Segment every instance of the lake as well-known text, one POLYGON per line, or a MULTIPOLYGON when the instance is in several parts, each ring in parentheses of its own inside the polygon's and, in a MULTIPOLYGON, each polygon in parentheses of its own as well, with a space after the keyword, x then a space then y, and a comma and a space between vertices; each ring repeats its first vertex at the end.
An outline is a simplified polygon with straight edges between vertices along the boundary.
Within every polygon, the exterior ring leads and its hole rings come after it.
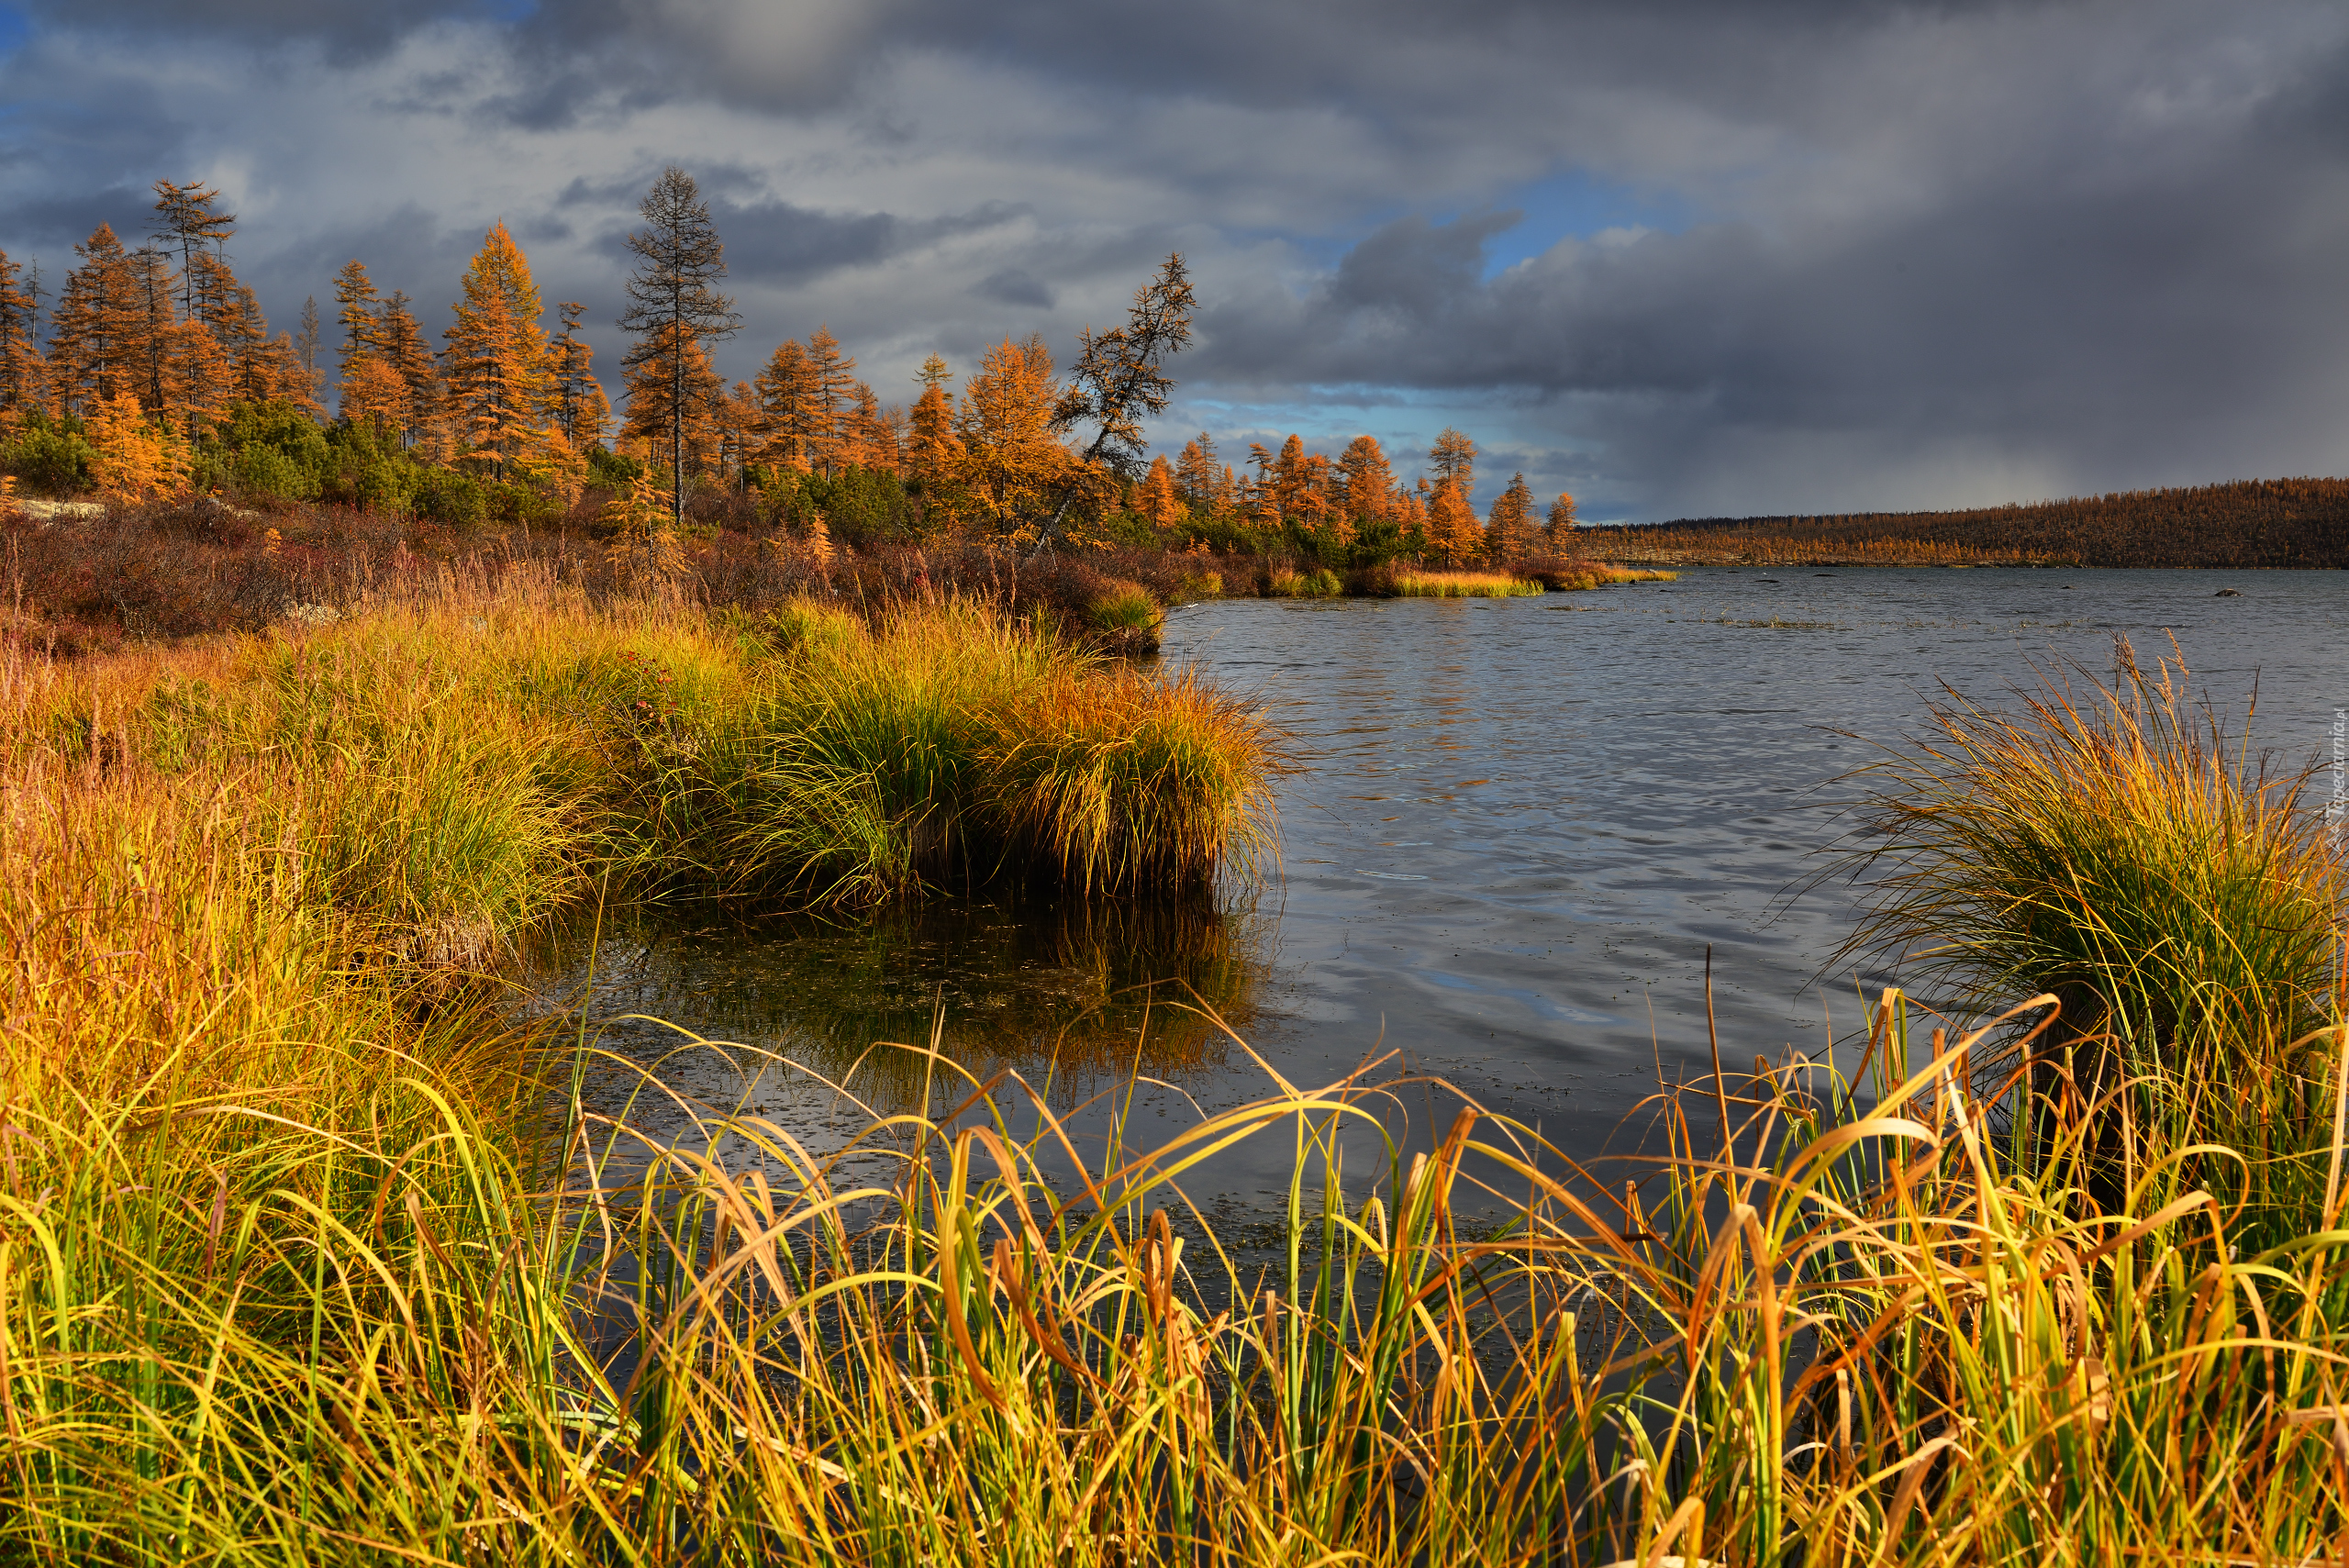
MULTIPOLYGON (((2038 570, 1694 569, 1676 582, 1500 601, 1217 601, 1174 611, 1162 657, 1264 703, 1299 767, 1280 782, 1280 865, 1208 907, 1143 910, 959 900, 846 924, 808 920, 711 925, 632 917, 607 924, 589 975, 584 942, 568 944, 549 973, 547 995, 583 1000, 607 1050, 661 1069, 689 1098, 756 1108, 819 1146, 874 1111, 950 1101, 918 1060, 874 1044, 931 1039, 983 1072, 1014 1069, 1065 1104, 1126 1115, 1141 1140, 1195 1113, 1264 1094, 1265 1072, 1220 1030, 1176 1004, 1206 1001, 1271 1068, 1301 1084, 1328 1081, 1381 1051, 1541 1129, 1569 1153, 1605 1148, 1657 1081, 1709 1071, 1704 976, 1709 947, 1724 1055, 1823 1054, 1862 1022, 1862 995, 1896 977, 1830 967, 1863 891, 1828 872, 1850 828, 1851 772, 1920 731, 1938 682, 1994 705, 2038 662, 2067 658, 2104 672, 2119 633, 2149 662, 2176 642, 2209 697, 2238 726, 2258 682, 2254 740, 2298 762, 2329 748, 2349 694, 2349 578, 2339 574, 2038 570), (783 1071, 685 1041, 677 1029, 788 1056, 806 1070, 783 1071)), ((1288 1144, 1228 1158, 1207 1183, 1227 1206, 1258 1212, 1286 1186, 1288 1144)), ((1397 1113, 1416 1142, 1447 1114, 1429 1090, 1397 1113)), ((628 1112, 654 1137, 682 1122, 675 1106, 640 1096, 628 1112)), ((607 1108, 623 1077, 603 1074, 607 1108)))

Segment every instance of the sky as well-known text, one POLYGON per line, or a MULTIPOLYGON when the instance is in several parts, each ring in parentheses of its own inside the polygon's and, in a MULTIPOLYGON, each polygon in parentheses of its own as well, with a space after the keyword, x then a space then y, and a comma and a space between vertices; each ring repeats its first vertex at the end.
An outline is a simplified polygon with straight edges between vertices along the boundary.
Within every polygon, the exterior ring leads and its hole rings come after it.
POLYGON ((991 343, 1041 332, 1065 363, 1082 326, 1111 326, 1170 250, 1186 256, 1201 307, 1159 444, 1208 430, 1230 460, 1294 431, 1330 453, 1369 432, 1410 473, 1446 424, 1476 438, 1480 501, 1521 470, 1542 497, 1570 490, 1586 520, 1956 506, 2228 479, 2349 472, 2349 10, 2333 0, 2052 0, 2039 5, 1883 0, 0 0, 0 249, 55 281, 97 222, 144 235, 156 178, 216 183, 240 222, 229 256, 280 328, 354 256, 439 329, 484 230, 502 218, 524 245, 546 300, 582 299, 606 383, 616 394, 626 238, 651 178, 674 162, 710 198, 744 329, 717 351, 727 375, 750 377, 779 341, 827 324, 886 401, 907 401, 925 354, 968 373, 991 343))

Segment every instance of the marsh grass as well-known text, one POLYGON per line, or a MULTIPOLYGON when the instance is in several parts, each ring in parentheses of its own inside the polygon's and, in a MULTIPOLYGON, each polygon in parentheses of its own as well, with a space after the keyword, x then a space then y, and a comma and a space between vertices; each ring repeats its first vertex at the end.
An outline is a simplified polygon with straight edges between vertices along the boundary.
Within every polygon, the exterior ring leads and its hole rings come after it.
POLYGON ((1583 562, 1552 562, 1527 567, 1527 575, 1540 582, 1548 591, 1585 591, 1603 586, 1676 580, 1676 572, 1623 567, 1583 562))
POLYGON ((1505 597, 1538 595, 1545 591, 1542 583, 1505 573, 1463 571, 1396 570, 1388 578, 1385 592, 1397 597, 1505 597))
POLYGON ((1303 573, 1289 566, 1275 566, 1267 573, 1264 593, 1269 597, 1323 598, 1339 596, 1344 590, 1344 583, 1336 573, 1326 568, 1318 568, 1303 573))
MULTIPOLYGON (((2182 816, 2172 857, 2137 816, 2104 837, 2067 816, 2070 872, 2025 957, 2075 943, 2109 1005, 2087 1018, 2052 994, 1964 1031, 1886 992, 1848 1082, 1829 1062, 1757 1059, 1661 1093, 1649 1154, 1600 1162, 1473 1106, 1404 1140, 1405 1113, 1441 1089, 1365 1070, 1318 1088, 1264 1073, 1263 1096, 1145 1145, 1108 1098, 1063 1117, 1012 1072, 975 1076, 932 1040, 885 1076, 922 1073, 920 1104, 821 1147, 738 1106, 696 1106, 645 1075, 687 1127, 656 1140, 578 1094, 589 1072, 638 1072, 595 1045, 501 1034, 481 995, 414 938, 415 922, 515 921, 552 893, 481 846, 515 829, 462 813, 480 789, 535 790, 529 862, 616 879, 660 843, 703 844, 740 820, 707 797, 777 753, 758 713, 835 714, 815 759, 904 755, 875 800, 916 801, 919 779, 981 778, 1073 825, 1059 864, 1134 877, 1135 781, 1190 777, 1171 740, 1105 752, 1062 657, 998 622, 992 651, 942 622, 890 640, 815 611, 729 627, 655 605, 624 617, 459 595, 301 639, 82 670, 6 653, 0 887, 7 1029, 0 1106, 0 1559, 39 1562, 1242 1563, 2313 1562, 2348 1545, 2342 1199, 2349 1026, 2320 965, 2188 985, 2107 939, 2141 899, 2113 838, 2163 870, 2163 901, 2273 913, 2302 833, 2153 684, 2121 683, 2111 714, 2051 706, 2000 730, 2044 813, 2092 784, 2066 759, 2123 775, 2086 804, 2182 816), (1262 1264, 1184 1195, 1236 1143, 1273 1139, 1294 1173, 1262 1264), (1039 706, 1030 757, 918 746, 924 716, 978 695, 1039 706), (2127 1065, 2091 1094, 2035 1069, 2055 1039, 2127 1065), (2253 1087, 2287 1115, 2256 1145, 2216 1146, 2253 1087), (431 829, 402 853, 356 841, 368 810, 431 829), (398 767, 440 773, 431 789, 361 780, 398 767), (874 714, 918 676, 912 714, 874 714), (2267 901, 2221 904, 2234 876, 2267 901)), ((1976 753, 1951 742, 1910 802, 1996 848, 2002 799, 1948 800, 1976 753)), ((2004 907, 1972 838, 1907 884, 1945 890, 1952 922, 2004 907)))
MULTIPOLYGON (((553 1169, 523 1161, 421 1062, 384 1062, 370 1077, 421 1113, 329 1130, 244 1110, 141 1127, 12 1104, 17 1155, 0 1200, 9 1550, 35 1560, 354 1562, 1519 1563, 1696 1558, 1718 1562, 2312 1561, 2340 1545, 2344 1489, 2334 1442, 2341 1238, 2327 1232, 2258 1252, 2231 1247, 2240 1212, 2203 1191, 2083 1218, 2068 1200, 2068 1156, 2025 1172, 1987 1131, 2019 1074, 1977 1098, 1971 1054, 1986 1033, 1914 1040, 1909 1004, 1891 992, 1872 1011, 1867 1106, 1824 1068, 1792 1061, 1698 1083, 1661 1100, 1662 1154, 1586 1167, 1523 1126, 1466 1108, 1419 1155, 1390 1140, 1417 1084, 1364 1073, 1317 1089, 1284 1084, 1158 1146, 1080 1141, 1008 1073, 980 1082, 922 1052, 946 1111, 883 1118, 845 1147, 816 1151, 763 1118, 702 1106, 693 1134, 649 1144, 619 1122, 573 1111, 553 1169), (1296 1173, 1266 1265, 1227 1250, 1181 1186, 1216 1151, 1265 1137, 1286 1144, 1296 1173)), ((2328 1025, 2312 1092, 2336 1091, 2349 1034, 2328 1025)))
MULTIPOLYGON (((2109 679, 2054 669, 2004 713, 1951 695, 1932 709, 1933 730, 1913 751, 1892 755, 1872 771, 1880 786, 1865 821, 1876 840, 1864 859, 1879 869, 1872 913, 1851 942, 1853 951, 1906 950, 1912 972, 1934 974, 1967 1002, 2031 988, 2063 997, 2065 1016, 2037 1052, 2042 1095, 2093 1102, 2125 1094, 2158 1151, 2181 1151, 2201 1137, 2232 1146, 2235 1154, 2181 1157, 2170 1181, 2249 1184, 2309 1226, 2332 1208, 2321 1177, 2305 1155, 2335 1116, 2332 1100, 2307 1096, 2318 1075, 2296 1059, 2336 997, 2343 869, 2321 817, 2304 800, 2309 777, 2251 750, 2247 721, 2233 733, 2210 704, 2194 702, 2182 660, 2146 665, 2120 639, 2109 679)), ((2134 1182, 2152 1158, 2103 1136, 2099 1148, 2134 1182)))

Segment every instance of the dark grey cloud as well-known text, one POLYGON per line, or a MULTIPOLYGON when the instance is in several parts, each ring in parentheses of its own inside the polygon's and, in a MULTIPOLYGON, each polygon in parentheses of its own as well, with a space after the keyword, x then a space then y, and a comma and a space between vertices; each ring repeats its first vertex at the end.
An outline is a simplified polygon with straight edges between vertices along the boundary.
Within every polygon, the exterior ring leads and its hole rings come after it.
POLYGON ((971 288, 973 297, 1003 305, 1050 309, 1054 302, 1052 291, 1025 269, 1013 267, 997 270, 971 288))
POLYGON ((1199 1, 1175 11, 1153 1, 586 0, 529 10, 443 0, 308 6, 284 0, 39 0, 28 38, 0 68, 0 245, 50 252, 142 206, 145 179, 217 176, 249 214, 239 258, 284 320, 349 251, 438 303, 494 217, 524 237, 546 295, 615 306, 637 197, 666 161, 688 167, 711 196, 748 322, 729 363, 828 320, 885 389, 935 347, 962 365, 988 343, 1040 330, 1065 353, 1078 326, 1108 322, 1170 246, 1190 255, 1204 306, 1175 415, 1234 433, 1290 427, 1335 444, 1356 424, 1408 452, 1459 422, 1547 490, 1570 482, 1603 515, 1973 501, 2009 493, 2349 467, 2349 306, 2334 284, 2349 197, 2349 16, 2325 0, 2047 0, 2043 4, 1703 0, 1487 0, 1464 12, 1393 0, 1199 1))
MULTIPOLYGON (((885 212, 846 214, 819 211, 780 201, 740 204, 719 197, 709 201, 712 221, 725 243, 729 275, 740 284, 802 286, 840 270, 875 263, 954 238, 999 228, 1024 216, 1020 208, 1007 203, 988 203, 968 211, 911 220, 885 212)), ((603 249, 623 268, 633 263, 626 246, 627 227, 607 231, 603 249)), ((642 183, 630 187, 631 195, 643 189, 642 183)))
POLYGON ((20 0, 19 12, 38 26, 136 38, 231 39, 248 46, 272 48, 321 46, 328 59, 341 64, 373 57, 418 27, 445 18, 495 17, 513 9, 491 0, 20 0))

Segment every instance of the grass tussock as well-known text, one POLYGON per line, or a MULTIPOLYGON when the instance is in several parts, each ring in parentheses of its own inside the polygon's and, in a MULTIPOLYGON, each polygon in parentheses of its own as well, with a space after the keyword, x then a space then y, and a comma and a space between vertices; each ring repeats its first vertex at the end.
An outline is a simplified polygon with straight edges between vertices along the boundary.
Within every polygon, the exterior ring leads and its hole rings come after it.
POLYGON ((1528 574, 1549 591, 1586 591, 1603 586, 1676 580, 1676 572, 1623 567, 1580 562, 1528 568, 1528 574))
POLYGON ((1473 597, 1494 598, 1539 595, 1546 590, 1540 582, 1506 573, 1464 571, 1396 570, 1388 576, 1386 592, 1396 597, 1473 597))
POLYGON ((2316 1075, 2294 1059, 2321 1027, 2339 952, 2343 865, 2305 796, 2309 774, 2280 770, 2207 706, 2190 702, 2183 662, 2145 667, 2121 640, 2109 681, 2054 673, 2008 714, 1952 696, 1934 708, 1935 730, 1919 749, 1879 764, 1880 792, 1867 817, 1878 844, 1865 858, 1882 870, 1875 906, 1852 948, 1906 951, 1919 974, 1935 974, 1969 1003, 2026 988, 2062 996, 2065 1018, 2040 1051, 2041 1090, 2093 1101, 2123 1093, 2163 1147, 2183 1149, 2197 1136, 2213 1137, 2249 1156, 2258 1182, 2312 1181, 2307 1162, 2290 1158, 2332 1114, 2332 1103, 2304 1098, 2316 1075))
POLYGON ((1340 596, 1344 592, 1344 583, 1335 572, 1321 567, 1302 573, 1289 566, 1275 566, 1266 576, 1264 593, 1268 597, 1297 598, 1328 598, 1340 596))
POLYGON ((368 923, 381 943, 463 953, 529 923, 595 879, 674 896, 729 895, 787 903, 863 903, 1011 875, 1101 891, 1174 891, 1262 850, 1270 746, 1252 715, 1191 681, 1137 672, 980 607, 938 603, 870 624, 803 600, 762 616, 718 617, 660 601, 596 605, 577 588, 515 573, 495 586, 459 581, 309 631, 66 665, 17 649, 16 699, 0 717, 0 737, 22 768, 123 767, 128 787, 154 795, 212 795, 244 841, 277 845, 294 894, 368 923))

